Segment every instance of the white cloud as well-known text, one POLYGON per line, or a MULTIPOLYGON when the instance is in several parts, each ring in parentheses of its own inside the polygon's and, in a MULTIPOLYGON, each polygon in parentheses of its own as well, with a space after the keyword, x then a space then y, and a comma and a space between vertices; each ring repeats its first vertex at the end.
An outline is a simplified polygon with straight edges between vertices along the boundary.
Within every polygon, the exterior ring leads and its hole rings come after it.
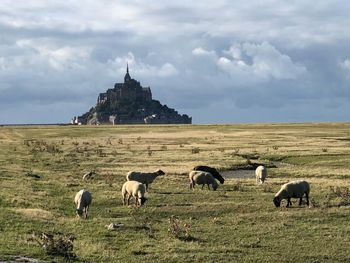
POLYGON ((170 63, 166 63, 164 64, 163 64, 159 70, 159 76, 164 77, 174 76, 178 74, 178 70, 170 63))
MULTIPOLYGON (((130 70, 130 74, 135 76, 142 77, 157 77, 166 78, 174 76, 178 74, 178 70, 176 68, 172 63, 168 62, 163 63, 159 66, 152 65, 146 63, 141 60, 136 59, 135 55, 131 52, 129 52, 125 55, 120 57, 115 58, 113 61, 109 61, 109 68, 111 74, 115 74, 115 69, 121 74, 125 74, 126 65, 128 62, 130 70)), ((154 56, 155 54, 151 55, 154 56)))
POLYGON ((90 48, 84 47, 62 46, 58 46, 54 44, 46 42, 37 41, 32 39, 21 39, 16 42, 16 46, 23 50, 27 50, 27 56, 17 56, 17 62, 21 65, 27 64, 32 65, 41 65, 45 64, 55 70, 62 71, 66 69, 82 68, 87 61, 91 53, 90 48))
POLYGON ((242 56, 241 45, 237 43, 233 45, 228 49, 230 50, 225 50, 223 53, 228 55, 232 57, 233 59, 237 59, 237 60, 241 59, 242 56))
POLYGON ((198 47, 192 50, 192 54, 196 56, 216 56, 216 55, 215 51, 210 51, 206 50, 201 47, 198 47))
POLYGON ((341 68, 345 69, 346 70, 350 70, 350 59, 346 59, 340 63, 341 68))
POLYGON ((288 55, 283 54, 270 44, 266 42, 260 44, 256 44, 245 42, 244 44, 231 46, 228 51, 224 51, 223 53, 231 55, 231 59, 224 57, 220 57, 217 63, 222 70, 234 76, 238 74, 245 74, 249 77, 257 78, 257 80, 267 80, 271 78, 278 79, 295 79, 306 72, 306 67, 298 63, 294 63, 288 55), (243 57, 247 59, 240 59, 243 57))

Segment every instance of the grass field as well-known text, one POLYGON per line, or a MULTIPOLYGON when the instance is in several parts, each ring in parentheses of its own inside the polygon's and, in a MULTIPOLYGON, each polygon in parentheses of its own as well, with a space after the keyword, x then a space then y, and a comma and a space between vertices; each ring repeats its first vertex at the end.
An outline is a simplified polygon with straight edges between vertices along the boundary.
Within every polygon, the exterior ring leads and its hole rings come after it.
POLYGON ((0 127, 0 260, 8 260, 16 256, 22 256, 49 261, 53 259, 59 262, 68 260, 64 255, 50 255, 38 243, 38 236, 32 237, 33 232, 52 233, 57 239, 69 233, 75 237, 72 261, 87 262, 350 262, 350 149, 350 123, 316 123, 312 124, 261 124, 205 125, 105 126, 27 126, 0 127), (145 206, 139 209, 122 206, 121 187, 129 170, 139 170, 152 171, 161 168, 167 175, 158 178, 150 186, 145 206), (283 183, 299 178, 307 179, 311 185, 311 205, 298 207, 295 198, 292 208, 285 208, 285 201, 278 210, 272 203, 273 197, 283 183), (213 166, 222 171, 230 171, 231 176, 215 191, 201 190, 199 186, 193 191, 189 189, 188 173, 192 167, 200 164, 213 166), (75 193, 83 188, 89 190, 93 196, 89 218, 85 220, 76 218, 73 201, 75 193), (249 169, 257 163, 265 163, 268 167, 269 178, 265 184, 256 186, 253 169, 250 177, 241 178, 235 176, 236 169, 249 169), (82 181, 83 174, 94 169, 98 173, 92 181, 82 181), (113 222, 125 224, 119 229, 110 232, 106 226, 113 222))

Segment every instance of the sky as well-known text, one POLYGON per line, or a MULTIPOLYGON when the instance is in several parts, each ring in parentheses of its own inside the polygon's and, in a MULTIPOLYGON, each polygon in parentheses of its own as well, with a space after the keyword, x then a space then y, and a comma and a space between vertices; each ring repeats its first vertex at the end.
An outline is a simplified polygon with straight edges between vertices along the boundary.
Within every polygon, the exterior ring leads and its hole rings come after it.
POLYGON ((74 116, 83 114, 96 104, 98 94, 112 88, 115 82, 122 82, 128 62, 131 77, 141 82, 141 86, 151 86, 153 98, 183 114, 191 115, 194 123, 315 122, 350 121, 350 1, 296 1, 252 0, 248 1, 212 0, 191 1, 131 0, 88 0, 82 1, 0 0, 0 124, 37 123, 67 123, 74 116))

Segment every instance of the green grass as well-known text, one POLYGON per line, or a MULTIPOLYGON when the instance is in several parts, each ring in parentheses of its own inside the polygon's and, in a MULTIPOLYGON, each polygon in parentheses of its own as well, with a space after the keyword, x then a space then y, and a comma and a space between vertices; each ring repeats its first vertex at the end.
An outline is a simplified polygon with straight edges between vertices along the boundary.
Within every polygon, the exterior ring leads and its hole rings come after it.
POLYGON ((304 124, 253 124, 219 125, 89 126, 36 126, 0 127, 0 259, 10 259, 17 255, 46 260, 66 261, 64 257, 47 255, 43 249, 30 239, 33 232, 52 232, 56 235, 72 233, 76 238, 74 243, 75 261, 86 262, 317 262, 350 262, 350 252, 346 249, 350 244, 350 228, 348 221, 350 214, 350 152, 349 147, 350 123, 310 123, 304 124), (190 190, 187 175, 192 166, 206 164, 225 170, 244 166, 249 162, 276 164, 278 168, 270 168, 267 184, 256 186, 254 177, 246 179, 230 178, 215 191, 202 190, 198 186, 194 191, 190 190), (122 206, 121 187, 129 170, 141 170, 152 171, 160 168, 168 173, 150 185, 147 204, 139 209, 122 206), (276 209, 272 203, 272 198, 282 184, 297 178, 307 179, 311 184, 311 207, 297 207, 297 200, 293 200, 293 207, 276 209), (88 189, 94 195, 89 218, 85 220, 75 218, 74 194, 82 188, 88 189), (82 182, 83 173, 96 168, 97 174, 94 180, 82 182), (112 223, 123 223, 124 227, 110 232, 106 226, 112 223), (177 232, 172 232, 174 226, 170 222, 171 217, 177 219, 177 232), (27 174, 37 174, 40 178, 31 177, 27 174), (191 152, 198 147, 198 153, 191 152))

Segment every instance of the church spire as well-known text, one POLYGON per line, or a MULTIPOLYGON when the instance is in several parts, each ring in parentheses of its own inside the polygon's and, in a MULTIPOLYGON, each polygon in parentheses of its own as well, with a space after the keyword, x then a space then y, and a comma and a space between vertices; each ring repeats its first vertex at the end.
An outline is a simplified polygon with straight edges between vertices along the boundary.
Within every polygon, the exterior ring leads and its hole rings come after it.
POLYGON ((125 83, 131 80, 131 78, 129 74, 128 61, 127 64, 126 74, 124 78, 124 83, 125 83))

